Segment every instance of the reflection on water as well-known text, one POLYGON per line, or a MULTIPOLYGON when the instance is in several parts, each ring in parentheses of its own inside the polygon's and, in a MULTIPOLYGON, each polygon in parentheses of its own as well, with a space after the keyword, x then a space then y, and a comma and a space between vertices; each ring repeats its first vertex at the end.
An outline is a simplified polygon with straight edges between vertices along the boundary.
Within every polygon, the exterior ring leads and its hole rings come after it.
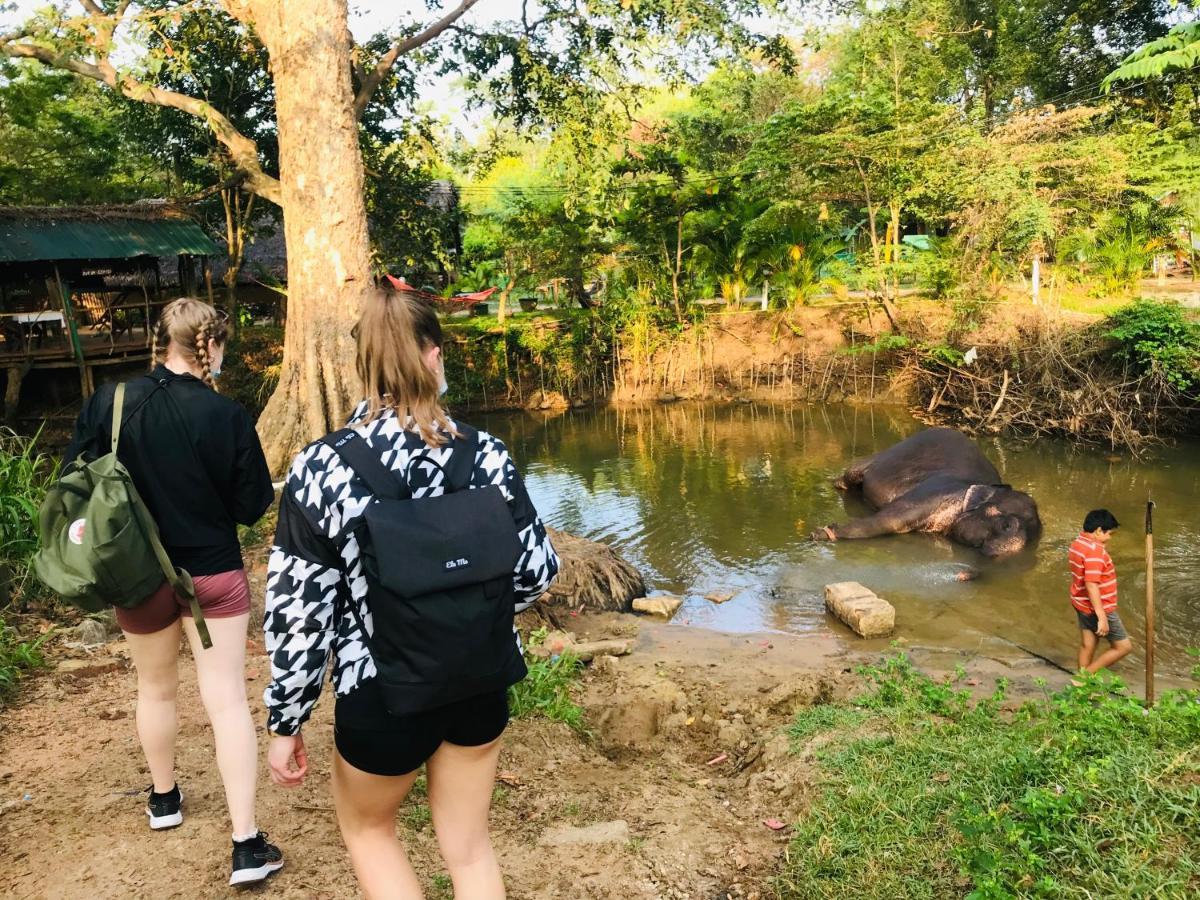
POLYGON ((677 621, 731 631, 772 630, 802 632, 831 627, 823 608, 822 587, 831 581, 858 580, 885 596, 898 608, 898 634, 916 645, 1011 650, 1008 641, 1070 665, 1078 635, 1066 593, 1066 551, 1088 509, 1107 505, 1125 526, 1109 545, 1120 575, 1122 615, 1139 650, 1120 669, 1129 677, 1140 667, 1143 634, 1144 546, 1142 523, 1148 491, 1156 500, 1156 587, 1161 667, 1181 673, 1190 668, 1183 648, 1200 644, 1200 607, 1197 514, 1200 504, 1200 456, 1195 445, 1164 449, 1146 463, 1053 441, 1023 442, 993 438, 981 442, 1008 482, 1037 499, 1046 528, 1038 548, 1021 559, 991 564, 973 552, 931 535, 908 535, 830 545, 806 540, 813 528, 866 511, 833 489, 831 481, 852 458, 873 453, 923 427, 899 408, 679 404, 668 406, 578 411, 547 418, 522 414, 489 416, 478 422, 507 441, 526 476, 534 502, 552 526, 610 543, 644 572, 653 587, 689 598, 677 621), (739 590, 734 601, 718 606, 701 599, 709 590, 739 590), (966 564, 984 569, 981 580, 962 584, 953 577, 966 564))

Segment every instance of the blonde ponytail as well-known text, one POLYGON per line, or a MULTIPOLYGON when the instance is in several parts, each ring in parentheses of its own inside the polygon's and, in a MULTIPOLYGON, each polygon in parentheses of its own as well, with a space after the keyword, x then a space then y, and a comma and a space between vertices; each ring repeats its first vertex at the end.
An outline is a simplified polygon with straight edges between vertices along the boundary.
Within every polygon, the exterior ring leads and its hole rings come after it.
POLYGON ((363 385, 368 405, 368 422, 389 408, 412 420, 411 424, 428 446, 441 446, 454 432, 450 421, 439 401, 439 376, 425 363, 425 355, 431 347, 442 347, 443 339, 441 327, 433 308, 408 294, 375 290, 368 297, 355 330, 357 343, 357 371, 363 385))

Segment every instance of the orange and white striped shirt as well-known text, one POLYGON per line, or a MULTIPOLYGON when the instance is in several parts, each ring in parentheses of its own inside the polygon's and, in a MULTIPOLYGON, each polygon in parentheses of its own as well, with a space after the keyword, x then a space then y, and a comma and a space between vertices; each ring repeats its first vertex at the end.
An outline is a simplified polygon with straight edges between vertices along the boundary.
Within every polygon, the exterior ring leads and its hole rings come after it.
POLYGON ((1088 583, 1096 584, 1099 588, 1102 608, 1107 614, 1117 609, 1117 581, 1114 564, 1104 545, 1098 542, 1085 532, 1080 534, 1071 545, 1068 554, 1072 579, 1070 591, 1070 598, 1073 605, 1079 612, 1090 614, 1095 613, 1086 587, 1088 583))

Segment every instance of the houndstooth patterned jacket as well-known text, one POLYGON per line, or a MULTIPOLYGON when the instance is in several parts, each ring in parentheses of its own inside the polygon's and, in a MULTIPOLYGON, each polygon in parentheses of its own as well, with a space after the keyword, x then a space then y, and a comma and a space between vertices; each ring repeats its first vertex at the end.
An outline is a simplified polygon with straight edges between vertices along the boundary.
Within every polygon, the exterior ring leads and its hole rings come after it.
MULTIPOLYGON (((368 489, 326 444, 319 442, 309 445, 296 457, 285 483, 274 546, 269 561, 264 626, 266 650, 271 660, 272 680, 264 694, 270 732, 286 735, 297 733, 308 718, 321 692, 325 671, 332 653, 334 693, 344 695, 377 673, 361 633, 346 604, 357 603, 366 628, 373 629, 358 543, 352 531, 372 498, 368 489)), ((558 570, 558 559, 503 442, 481 430, 470 487, 500 486, 512 511, 524 549, 513 574, 519 613, 545 592, 558 570)), ((430 449, 417 434, 404 429, 394 412, 361 425, 367 409, 362 404, 349 422, 372 448, 377 448, 386 467, 403 474, 415 498, 437 496, 444 491, 442 468, 449 460, 450 448, 430 449)))

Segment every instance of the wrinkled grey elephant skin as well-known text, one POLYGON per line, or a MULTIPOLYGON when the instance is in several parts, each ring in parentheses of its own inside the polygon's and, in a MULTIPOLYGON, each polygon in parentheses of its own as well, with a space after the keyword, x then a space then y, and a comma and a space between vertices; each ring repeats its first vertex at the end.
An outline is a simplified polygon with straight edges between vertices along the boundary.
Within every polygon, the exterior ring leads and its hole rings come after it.
POLYGON ((1003 483, 996 469, 971 439, 953 429, 939 428, 924 430, 871 457, 852 464, 834 484, 841 490, 861 490, 864 499, 877 510, 874 514, 841 524, 833 524, 813 535, 816 540, 844 540, 911 532, 939 533, 993 558, 1011 556, 1038 540, 1042 526, 1033 498, 1003 483))

